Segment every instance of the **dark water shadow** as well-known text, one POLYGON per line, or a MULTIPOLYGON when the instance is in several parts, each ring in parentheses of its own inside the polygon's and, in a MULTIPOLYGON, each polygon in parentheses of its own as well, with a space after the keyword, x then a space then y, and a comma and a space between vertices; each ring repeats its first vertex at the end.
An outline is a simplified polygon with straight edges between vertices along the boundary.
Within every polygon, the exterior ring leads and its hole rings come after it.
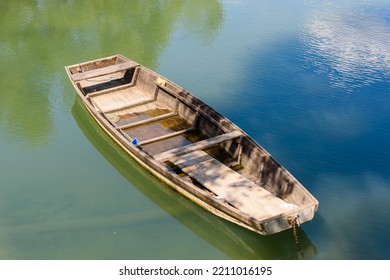
POLYGON ((92 144, 116 170, 149 199, 155 203, 175 219, 188 228, 197 235, 222 252, 232 259, 309 259, 314 257, 317 253, 315 247, 304 231, 298 228, 299 247, 296 245, 292 230, 265 237, 217 217, 196 205, 159 181, 140 166, 125 153, 96 123, 84 107, 80 99, 77 97, 72 109, 72 113, 80 129, 92 144))

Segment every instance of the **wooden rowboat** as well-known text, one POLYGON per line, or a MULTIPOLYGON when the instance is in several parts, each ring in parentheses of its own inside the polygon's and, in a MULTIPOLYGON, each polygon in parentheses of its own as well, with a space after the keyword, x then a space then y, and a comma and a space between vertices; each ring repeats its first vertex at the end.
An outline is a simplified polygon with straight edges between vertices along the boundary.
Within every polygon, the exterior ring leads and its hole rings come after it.
POLYGON ((169 80, 120 54, 65 67, 67 74, 83 103, 100 126, 132 157, 146 169, 174 189, 197 204, 218 216, 264 235, 274 234, 313 219, 318 206, 318 201, 282 166, 262 147, 236 125, 185 90, 169 80))
MULTIPOLYGON (((177 195, 175 191, 156 181, 150 181, 150 177, 142 167, 125 154, 121 148, 114 141, 110 141, 106 132, 96 125, 91 125, 92 117, 80 98, 76 98, 72 108, 72 114, 80 130, 99 153, 110 164, 144 196, 155 204, 183 226, 227 256, 231 259, 255 259, 259 260, 266 259, 313 259, 317 254, 317 249, 306 233, 300 228, 296 230, 299 237, 299 245, 292 241, 291 232, 285 231, 271 236, 257 237, 255 232, 247 230, 230 222, 211 214, 205 213, 202 208, 189 200, 177 195)), ((136 224, 141 216, 136 213, 130 213, 130 219, 123 215, 123 220, 114 216, 114 223, 123 224, 132 223, 136 224)))

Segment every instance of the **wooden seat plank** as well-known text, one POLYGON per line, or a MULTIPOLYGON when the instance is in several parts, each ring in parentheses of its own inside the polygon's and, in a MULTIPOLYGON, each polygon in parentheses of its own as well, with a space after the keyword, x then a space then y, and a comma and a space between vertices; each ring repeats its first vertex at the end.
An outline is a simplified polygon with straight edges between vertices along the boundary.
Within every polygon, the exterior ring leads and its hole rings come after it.
POLYGON ((170 112, 165 114, 164 114, 154 117, 152 117, 135 122, 130 123, 119 126, 119 128, 124 129, 126 129, 138 126, 143 125, 161 120, 177 115, 176 114, 175 112, 170 112))
POLYGON ((166 151, 159 154, 152 156, 158 161, 165 161, 170 159, 171 158, 183 155, 183 154, 190 153, 194 151, 208 148, 213 146, 219 143, 236 138, 237 138, 243 135, 242 132, 238 131, 233 131, 228 133, 227 133, 206 139, 181 147, 166 151))
POLYGON ((127 61, 122 63, 121 63, 101 68, 84 72, 80 73, 73 74, 71 78, 75 82, 105 75, 129 69, 137 66, 140 65, 132 61, 127 61))
POLYGON ((153 138, 144 140, 139 143, 139 145, 146 145, 151 143, 156 142, 170 138, 183 134, 193 131, 193 130, 192 126, 191 128, 185 129, 178 131, 177 131, 160 136, 153 138))
POLYGON ((134 86, 132 87, 126 88, 116 91, 110 92, 104 95, 92 96, 90 99, 91 103, 95 104, 99 107, 101 111, 107 114, 126 109, 139 106, 145 104, 149 103, 154 102, 154 99, 149 96, 145 94, 138 87, 134 86))
POLYGON ((196 151, 194 152, 172 160, 173 163, 182 169, 182 171, 211 191, 221 198, 222 198, 238 209, 247 214, 254 217, 259 220, 284 213, 293 209, 298 206, 287 203, 248 179, 228 167, 206 153, 202 151, 196 151))

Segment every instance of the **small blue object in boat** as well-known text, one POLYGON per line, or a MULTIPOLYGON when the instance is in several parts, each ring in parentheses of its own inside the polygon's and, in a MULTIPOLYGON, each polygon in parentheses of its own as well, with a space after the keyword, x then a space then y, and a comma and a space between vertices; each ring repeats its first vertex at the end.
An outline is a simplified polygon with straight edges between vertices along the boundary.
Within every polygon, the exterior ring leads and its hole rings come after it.
POLYGON ((136 138, 135 138, 130 142, 134 145, 138 145, 139 144, 139 140, 136 138))

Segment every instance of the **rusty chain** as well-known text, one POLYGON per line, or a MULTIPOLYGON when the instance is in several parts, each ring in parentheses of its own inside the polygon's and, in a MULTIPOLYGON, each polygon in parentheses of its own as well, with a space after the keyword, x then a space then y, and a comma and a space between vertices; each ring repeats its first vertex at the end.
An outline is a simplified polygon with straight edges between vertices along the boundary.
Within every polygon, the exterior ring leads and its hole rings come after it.
POLYGON ((298 218, 300 217, 298 216, 297 215, 294 219, 290 218, 289 221, 290 225, 291 224, 296 247, 297 247, 298 252, 298 256, 299 258, 299 254, 303 259, 304 257, 303 251, 300 245, 299 238, 298 240, 297 227, 299 227, 300 226, 298 218))

